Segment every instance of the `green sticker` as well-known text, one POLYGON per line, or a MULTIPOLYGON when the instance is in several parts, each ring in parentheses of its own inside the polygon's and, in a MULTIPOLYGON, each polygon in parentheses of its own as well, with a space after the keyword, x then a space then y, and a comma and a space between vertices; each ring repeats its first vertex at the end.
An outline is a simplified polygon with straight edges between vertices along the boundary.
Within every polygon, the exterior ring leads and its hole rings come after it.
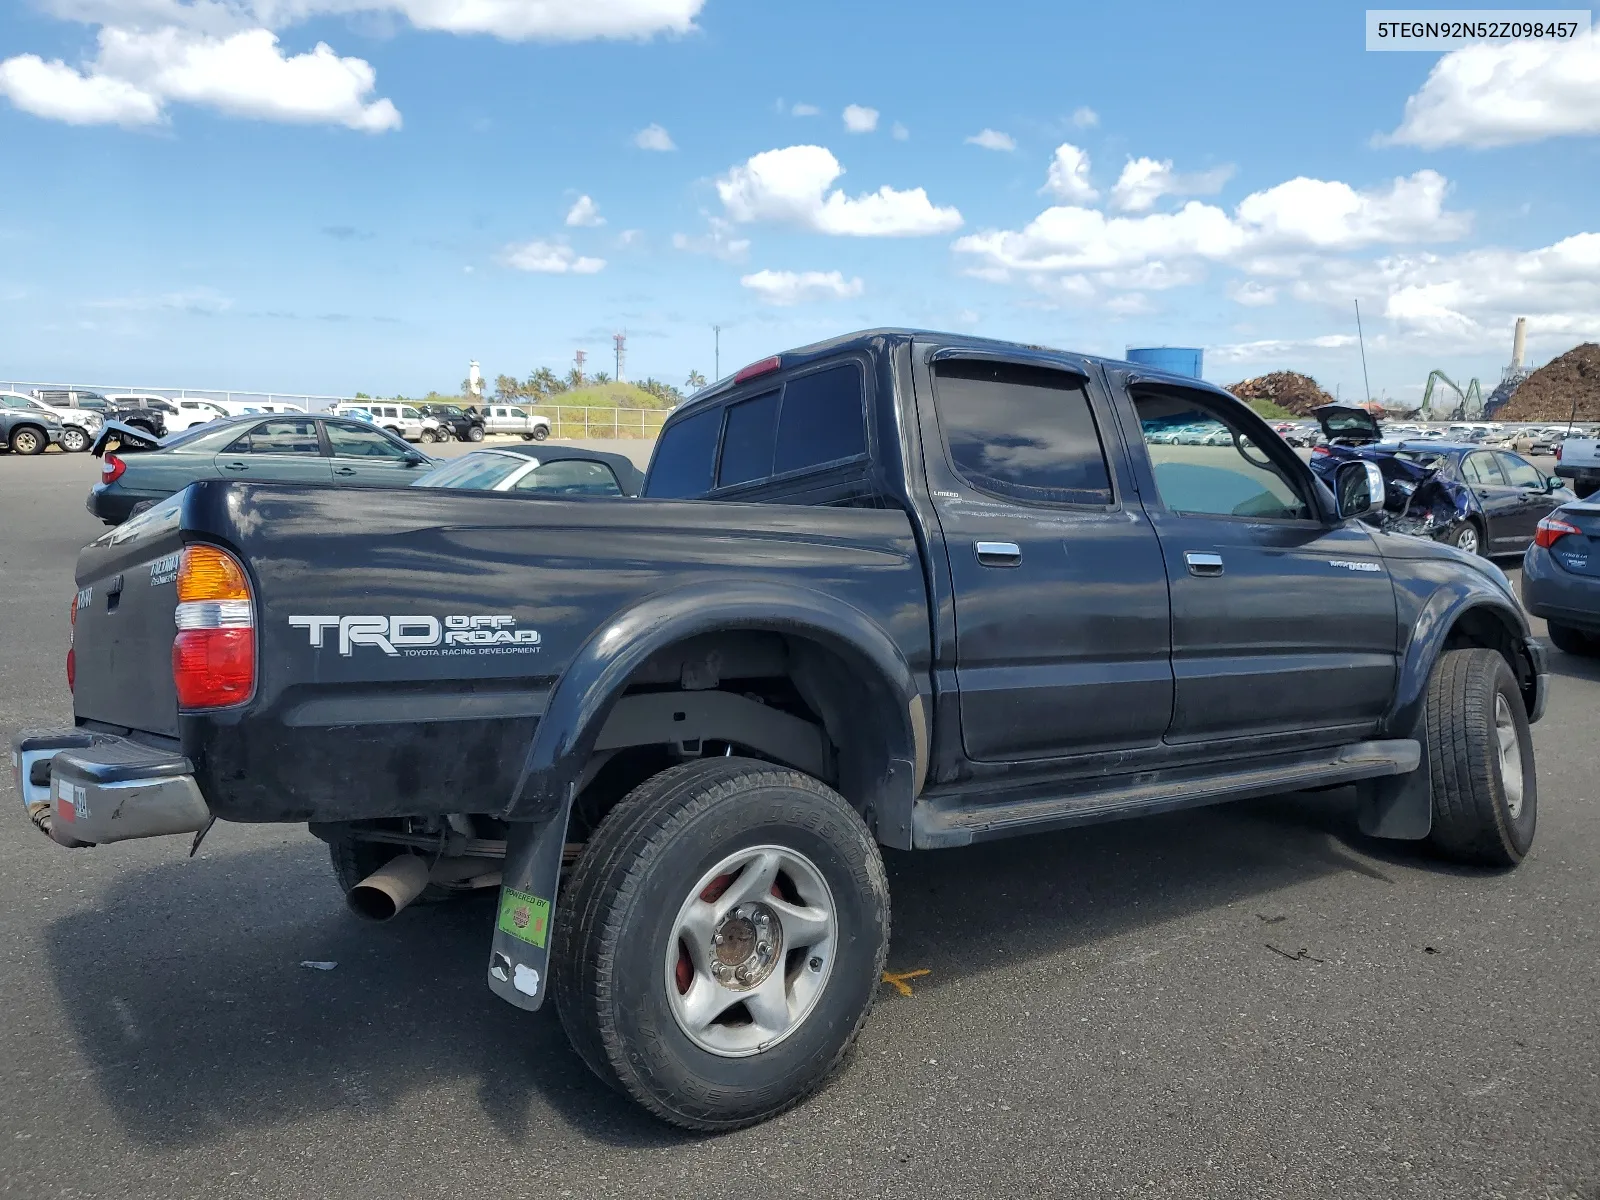
POLYGON ((498 928, 504 933, 541 948, 545 948, 549 923, 550 903, 546 900, 508 888, 502 888, 498 920, 498 928))

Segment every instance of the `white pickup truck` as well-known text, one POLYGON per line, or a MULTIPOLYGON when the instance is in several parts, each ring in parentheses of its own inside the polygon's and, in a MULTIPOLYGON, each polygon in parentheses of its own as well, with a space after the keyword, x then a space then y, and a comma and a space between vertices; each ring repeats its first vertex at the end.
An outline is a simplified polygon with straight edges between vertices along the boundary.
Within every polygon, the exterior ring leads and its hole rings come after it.
POLYGON ((1557 464, 1555 473, 1558 477, 1572 481, 1571 486, 1579 498, 1587 498, 1600 490, 1600 439, 1590 438, 1569 438, 1557 444, 1556 450, 1557 464))

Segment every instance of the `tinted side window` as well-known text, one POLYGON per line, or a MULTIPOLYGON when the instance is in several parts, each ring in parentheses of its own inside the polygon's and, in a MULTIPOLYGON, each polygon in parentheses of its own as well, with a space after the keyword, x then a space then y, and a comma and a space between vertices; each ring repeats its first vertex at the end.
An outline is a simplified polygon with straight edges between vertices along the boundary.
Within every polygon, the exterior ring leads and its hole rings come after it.
POLYGON ((1493 455, 1485 452, 1469 454, 1463 462, 1462 473, 1467 482, 1491 486, 1507 486, 1507 481, 1493 455))
POLYGON ((978 489, 1025 502, 1109 504, 1113 498, 1104 452, 1081 379, 1060 371, 1021 365, 957 359, 935 364, 938 414, 956 472, 978 489))
POLYGON ((314 422, 308 419, 278 419, 264 422, 256 426, 229 446, 226 453, 253 453, 321 455, 321 449, 314 422))
POLYGON ((722 450, 717 479, 718 486, 727 486, 765 478, 772 474, 780 392, 774 391, 729 406, 726 411, 722 450))
POLYGON ((660 498, 698 497, 710 490, 713 460, 722 418, 722 410, 714 408, 680 421, 666 429, 658 442, 644 492, 644 496, 660 498))
POLYGON ((1504 472, 1512 486, 1533 489, 1545 489, 1545 478, 1534 466, 1518 456, 1502 452, 1496 455, 1504 472))
POLYGON ((388 436, 374 428, 346 424, 341 422, 329 421, 324 425, 334 456, 400 460, 408 453, 407 449, 397 444, 388 436))
POLYGON ((621 491, 612 472, 602 464, 579 460, 555 460, 541 465, 517 481, 512 490, 519 492, 531 492, 554 496, 621 496, 621 491))
POLYGON ((778 429, 773 468, 775 474, 858 456, 866 452, 865 415, 861 367, 855 363, 847 363, 789 380, 785 389, 778 429))
POLYGON ((1161 394, 1135 394, 1134 399, 1155 480, 1163 504, 1174 513, 1220 515, 1256 519, 1297 520, 1310 518, 1312 510, 1287 472, 1245 433, 1230 423, 1221 404, 1161 394))

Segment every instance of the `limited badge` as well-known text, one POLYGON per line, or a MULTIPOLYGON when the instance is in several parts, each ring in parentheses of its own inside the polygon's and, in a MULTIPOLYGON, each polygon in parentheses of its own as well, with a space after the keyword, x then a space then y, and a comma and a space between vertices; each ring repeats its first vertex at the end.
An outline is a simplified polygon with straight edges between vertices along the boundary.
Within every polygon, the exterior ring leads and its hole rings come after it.
POLYGON ((550 901, 508 888, 502 888, 499 908, 498 927, 504 933, 542 949, 546 946, 550 909, 550 901))

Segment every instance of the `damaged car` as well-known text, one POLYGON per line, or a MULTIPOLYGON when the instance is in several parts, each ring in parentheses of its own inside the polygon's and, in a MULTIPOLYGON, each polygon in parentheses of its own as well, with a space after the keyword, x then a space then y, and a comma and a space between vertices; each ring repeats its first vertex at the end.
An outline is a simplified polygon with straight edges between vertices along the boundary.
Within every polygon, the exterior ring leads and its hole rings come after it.
POLYGON ((1312 451, 1311 470, 1328 482, 1341 464, 1357 458, 1375 463, 1386 479, 1385 505, 1365 518, 1386 531, 1434 539, 1483 556, 1522 553, 1534 539, 1539 524, 1551 511, 1576 498, 1559 477, 1547 476, 1517 453, 1468 443, 1435 441, 1384 441, 1377 421, 1365 409, 1329 404, 1314 411, 1328 443, 1312 451))

